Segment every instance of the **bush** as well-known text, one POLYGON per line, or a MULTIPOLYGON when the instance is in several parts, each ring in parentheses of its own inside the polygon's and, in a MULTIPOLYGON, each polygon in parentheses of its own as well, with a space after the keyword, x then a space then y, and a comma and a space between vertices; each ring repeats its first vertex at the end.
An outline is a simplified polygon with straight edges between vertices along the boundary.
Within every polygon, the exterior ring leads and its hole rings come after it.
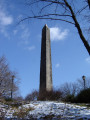
POLYGON ((32 101, 37 100, 39 93, 39 92, 35 90, 36 91, 34 91, 26 96, 25 99, 25 101, 32 101))
POLYGON ((75 96, 72 94, 73 95, 69 94, 64 98, 63 97, 63 101, 68 102, 75 102, 75 96))
POLYGON ((23 102, 21 101, 9 98, 6 98, 4 103, 10 106, 17 108, 23 104, 23 102))
POLYGON ((10 98, 5 98, 5 101, 8 102, 12 102, 14 100, 10 98))
POLYGON ((18 102, 13 102, 9 105, 16 108, 17 108, 22 105, 22 103, 17 101, 18 102))
POLYGON ((76 96, 76 102, 83 103, 90 103, 90 88, 83 90, 76 96))
POLYGON ((39 93, 38 101, 39 100, 45 101, 44 100, 46 101, 47 100, 55 100, 53 101, 57 100, 60 100, 60 98, 62 94, 60 91, 43 91, 39 93))

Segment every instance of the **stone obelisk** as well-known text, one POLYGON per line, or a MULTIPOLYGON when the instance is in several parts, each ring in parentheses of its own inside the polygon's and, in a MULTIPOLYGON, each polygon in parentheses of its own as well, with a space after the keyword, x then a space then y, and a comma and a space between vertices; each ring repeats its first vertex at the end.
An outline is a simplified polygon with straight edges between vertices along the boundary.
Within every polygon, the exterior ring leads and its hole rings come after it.
POLYGON ((52 91, 52 69, 51 56, 51 52, 50 37, 50 30, 47 25, 45 25, 42 30, 42 36, 41 51, 41 57, 40 72, 40 89, 39 90, 40 92, 45 91, 52 91))

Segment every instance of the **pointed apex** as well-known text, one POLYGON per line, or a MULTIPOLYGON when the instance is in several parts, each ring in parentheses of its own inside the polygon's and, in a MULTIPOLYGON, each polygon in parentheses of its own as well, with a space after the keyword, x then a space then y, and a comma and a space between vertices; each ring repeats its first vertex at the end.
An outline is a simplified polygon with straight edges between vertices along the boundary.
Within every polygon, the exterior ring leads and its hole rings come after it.
POLYGON ((46 28, 49 29, 46 23, 43 28, 44 31, 46 28))
POLYGON ((45 28, 46 26, 48 28, 47 24, 45 24, 45 28))
POLYGON ((45 26, 47 26, 48 27, 46 23, 45 26))

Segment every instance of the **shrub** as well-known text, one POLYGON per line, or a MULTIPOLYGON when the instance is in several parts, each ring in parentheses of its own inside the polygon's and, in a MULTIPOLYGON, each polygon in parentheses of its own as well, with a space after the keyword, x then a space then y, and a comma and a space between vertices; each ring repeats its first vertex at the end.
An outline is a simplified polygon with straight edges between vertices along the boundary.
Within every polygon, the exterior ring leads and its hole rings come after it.
POLYGON ((75 102, 75 98, 73 94, 71 95, 72 94, 68 94, 64 99, 63 97, 63 101, 68 102, 75 102))
POLYGON ((43 91, 39 93, 39 94, 38 100, 44 100, 42 101, 46 100, 44 101, 49 100, 59 100, 62 94, 60 91, 43 91))
POLYGON ((26 96, 25 99, 25 101, 30 101, 37 100, 39 93, 39 92, 35 90, 36 91, 34 91, 26 96))
POLYGON ((4 103, 12 107, 18 108, 18 107, 22 105, 22 101, 15 100, 10 98, 5 99, 5 102, 4 103))
POLYGON ((20 102, 12 102, 10 105, 13 107, 17 108, 23 104, 20 102))
POLYGON ((90 88, 83 90, 76 96, 76 102, 83 103, 90 103, 90 88))
POLYGON ((14 100, 10 98, 5 98, 5 101, 8 102, 12 102, 14 100))

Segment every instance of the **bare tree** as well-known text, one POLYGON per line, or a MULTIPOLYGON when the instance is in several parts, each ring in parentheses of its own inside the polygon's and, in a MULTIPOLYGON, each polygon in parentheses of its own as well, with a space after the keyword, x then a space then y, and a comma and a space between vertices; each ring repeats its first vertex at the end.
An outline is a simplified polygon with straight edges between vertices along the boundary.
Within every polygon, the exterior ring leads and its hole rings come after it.
MULTIPOLYGON (((83 43, 89 54, 90 56, 90 46, 88 40, 88 39, 85 35, 83 31, 83 27, 82 27, 81 22, 81 20, 82 22, 86 20, 86 15, 90 20, 90 13, 89 9, 90 5, 90 0, 81 0, 83 1, 77 0, 31 0, 33 1, 29 0, 24 0, 26 1, 26 5, 31 6, 32 10, 31 11, 31 16, 29 15, 25 18, 20 21, 20 22, 26 20, 33 18, 36 19, 42 19, 53 20, 57 20, 69 23, 73 25, 74 25, 74 28, 75 26, 81 39, 83 43), (34 10, 34 9, 36 9, 35 13, 34 10), (82 21, 82 20, 83 19, 83 21, 82 21)), ((90 22, 86 23, 86 21, 83 24, 85 24, 87 27, 87 23, 89 28, 90 28, 90 22)))
MULTIPOLYGON (((63 97, 65 97, 69 95, 73 95, 76 96, 79 92, 80 94, 80 91, 84 90, 84 82, 82 78, 80 80, 79 78, 76 82, 72 83, 64 83, 64 84, 60 86, 60 90, 62 93, 63 97)), ((90 88, 90 77, 86 77, 85 80, 85 87, 86 89, 90 88)))
POLYGON ((61 97, 65 97, 69 95, 74 95, 74 97, 77 93, 78 88, 77 83, 65 83, 60 87, 60 91, 61 91, 63 96, 61 97))
POLYGON ((32 93, 28 94, 25 98, 26 101, 30 101, 37 100, 39 93, 37 90, 34 90, 32 93))
POLYGON ((12 76, 14 75, 16 78, 17 74, 16 73, 11 71, 9 68, 9 66, 5 57, 3 56, 1 57, 0 58, 0 95, 2 96, 9 97, 13 95, 18 89, 18 87, 16 83, 17 83, 17 82, 13 80, 13 85, 12 82, 12 76))

